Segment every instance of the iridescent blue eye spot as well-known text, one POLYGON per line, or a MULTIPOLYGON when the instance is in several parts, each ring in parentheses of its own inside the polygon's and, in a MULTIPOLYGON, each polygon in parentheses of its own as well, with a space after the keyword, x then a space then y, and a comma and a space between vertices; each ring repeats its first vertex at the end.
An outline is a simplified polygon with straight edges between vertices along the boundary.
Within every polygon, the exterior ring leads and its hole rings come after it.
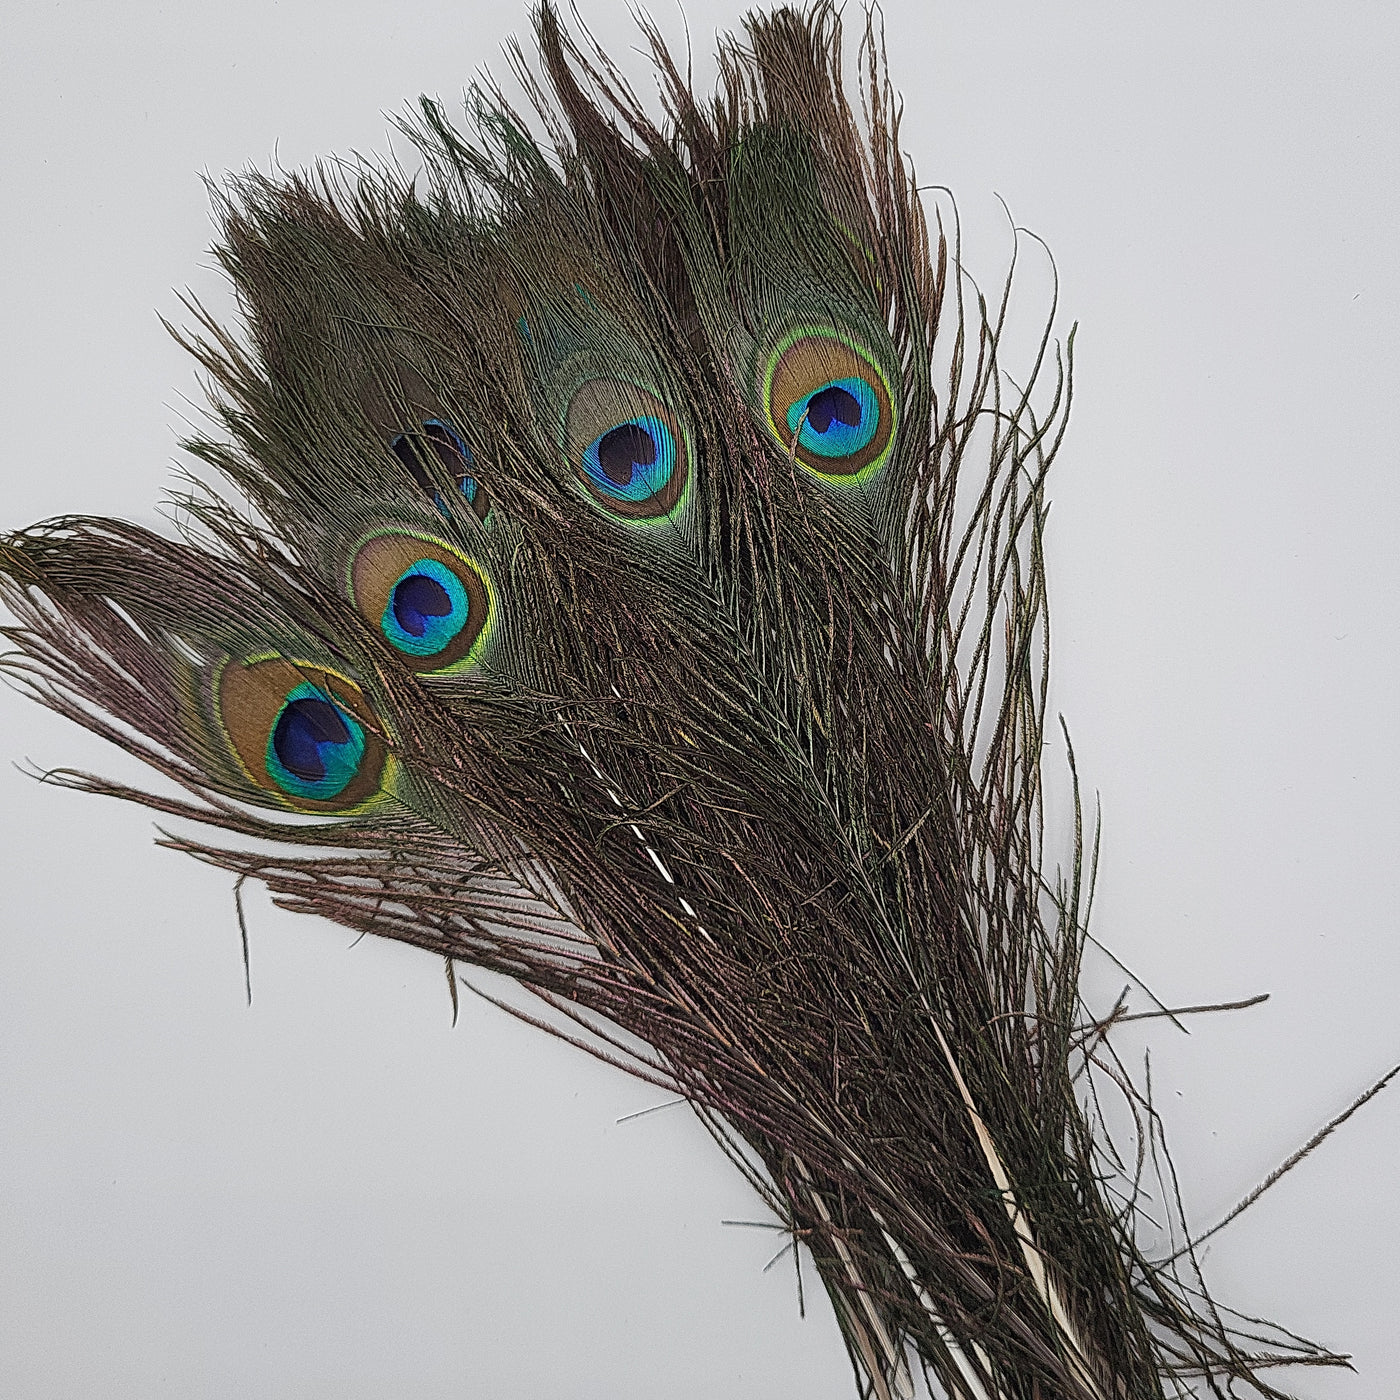
POLYGON ((332 800, 345 790, 357 774, 365 757, 366 739, 361 725, 317 686, 306 681, 289 691, 269 734, 266 753, 267 774, 289 795, 316 801, 332 800))
POLYGON ((471 474, 472 454, 461 434, 441 419, 423 420, 421 433, 399 434, 390 442, 390 449, 403 465, 423 493, 444 514, 449 514, 447 504, 434 484, 429 465, 435 460, 442 465, 482 521, 490 510, 488 499, 477 478, 471 474))
POLYGON ((415 562, 399 576, 391 589, 380 623, 384 636, 399 651, 416 657, 433 656, 447 648, 471 621, 471 602, 467 590, 453 571, 437 559, 423 558, 415 562))
POLYGON ((671 431, 660 418, 650 415, 640 415, 610 429, 593 440, 583 453, 582 466, 589 481, 608 497, 629 502, 645 501, 662 490, 670 480, 676 466, 676 443, 671 431))
POLYGON ((365 622, 398 653, 401 661, 420 674, 439 673, 471 662, 477 643, 488 633, 493 604, 489 584, 479 566, 442 541, 427 536, 390 530, 362 540, 351 560, 346 581, 351 602, 365 622))
POLYGON ((564 414, 562 443, 568 464, 593 502, 612 518, 628 521, 658 520, 670 515, 685 497, 689 480, 689 449, 682 420, 649 389, 628 380, 599 378, 585 381, 574 389, 564 414))
POLYGON ((451 612, 452 604, 445 588, 436 580, 422 573, 415 573, 407 576, 396 585, 391 603, 394 620, 401 629, 415 637, 424 637, 430 624, 451 612))
POLYGON ((439 459, 457 481, 460 490, 471 500, 475 497, 477 482, 467 473, 472 461, 471 451, 460 435, 447 424, 437 419, 428 419, 423 424, 424 433, 439 459))
POLYGON ((874 388, 858 375, 830 381, 788 406, 786 417, 789 432, 797 433, 800 425, 799 445, 819 457, 837 459, 850 457, 868 446, 879 428, 879 403, 874 388))

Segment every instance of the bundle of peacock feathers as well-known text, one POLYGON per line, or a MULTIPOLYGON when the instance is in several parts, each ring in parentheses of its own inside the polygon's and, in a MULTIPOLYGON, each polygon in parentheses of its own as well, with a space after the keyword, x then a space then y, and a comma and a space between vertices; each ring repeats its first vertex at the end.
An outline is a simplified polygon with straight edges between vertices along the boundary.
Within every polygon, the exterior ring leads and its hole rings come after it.
POLYGON ((1046 725, 1045 481, 1069 413, 1070 356, 1046 334, 1022 383, 997 367, 1007 292, 987 300, 961 270, 954 226, 927 214, 903 154, 877 36, 863 35, 858 102, 847 97, 834 10, 759 14, 721 52, 719 94, 701 101, 655 33, 648 32, 666 114, 656 123, 603 55, 570 39, 549 7, 537 19, 545 83, 532 92, 547 143, 491 89, 476 90, 465 135, 431 102, 414 130, 426 172, 417 184, 384 169, 234 181, 224 198, 222 261, 242 301, 244 334, 202 320, 188 343, 216 384, 222 432, 189 447, 228 483, 179 498, 180 540, 105 518, 52 520, 0 543, 12 675, 43 703, 136 754, 191 794, 175 801, 75 773, 61 779, 246 838, 232 847, 177 838, 182 850, 267 885, 286 906, 413 944, 457 964, 505 972, 536 998, 540 1026, 687 1098, 820 1270, 865 1397, 911 1397, 918 1377, 955 1400, 1112 1400, 1271 1388, 1262 1366, 1338 1359, 1212 1303, 1189 1244, 1156 1263, 1139 1243, 1139 1219, 1159 1140, 1150 1101, 1129 1082, 1077 991, 1093 859, 1079 826, 1044 846, 1040 760, 1046 725), (1117 1156, 1093 1108, 1091 1065, 1107 1070, 1139 1116, 1140 1150, 1117 1156))

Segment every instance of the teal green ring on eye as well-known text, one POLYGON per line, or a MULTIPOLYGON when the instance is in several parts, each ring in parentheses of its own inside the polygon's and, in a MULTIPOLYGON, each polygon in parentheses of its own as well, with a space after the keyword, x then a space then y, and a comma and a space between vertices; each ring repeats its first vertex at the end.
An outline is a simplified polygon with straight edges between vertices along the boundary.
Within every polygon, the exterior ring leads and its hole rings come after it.
POLYGON ((606 496, 633 503, 646 501, 661 491, 670 480, 676 464, 676 444, 670 429, 660 418, 653 415, 640 415, 610 429, 593 440, 583 453, 582 465, 589 482, 606 496))
POLYGON ((329 801, 343 793, 359 773, 367 749, 363 726, 320 687, 305 681, 288 692, 268 735, 265 757, 266 773, 289 796, 314 801, 329 801))
POLYGON ((438 559, 426 557, 416 561, 401 573, 391 588, 380 622, 385 637, 397 650, 416 657, 434 656, 445 650, 471 621, 471 601, 467 590, 454 572, 438 559))
POLYGON ((789 431, 797 435, 799 446, 821 458, 846 459, 863 450, 872 441, 879 426, 880 408, 876 393, 866 379, 857 375, 830 380, 788 407, 786 417, 789 431))

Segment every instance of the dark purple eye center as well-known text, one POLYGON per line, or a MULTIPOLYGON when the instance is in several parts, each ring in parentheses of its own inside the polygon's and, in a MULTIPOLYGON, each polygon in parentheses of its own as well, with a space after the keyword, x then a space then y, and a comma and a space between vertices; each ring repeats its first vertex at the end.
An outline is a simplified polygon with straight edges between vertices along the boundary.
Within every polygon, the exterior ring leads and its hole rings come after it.
POLYGON ((400 434, 391 441, 390 448, 426 497, 445 509, 432 480, 430 470, 434 458, 442 465, 483 522, 489 511, 489 503, 481 484, 471 472, 472 454, 463 439, 447 424, 437 419, 428 419, 421 424, 421 432, 400 434))
POLYGON ((652 435, 640 424, 630 422, 622 424, 606 433, 599 442, 598 457, 600 467, 609 480, 621 486, 626 486, 632 482, 638 468, 652 465, 656 461, 657 447, 652 435))
POLYGON ((341 745, 349 743, 352 737, 338 708, 327 700, 314 698, 300 698, 287 705, 276 722, 272 742, 277 758, 290 773, 310 783, 324 779, 327 770, 322 751, 322 745, 341 745))
POLYGON ((845 389, 837 385, 830 385, 812 396, 807 406, 807 420, 816 433, 825 434, 835 422, 848 427, 855 427, 861 423, 861 406, 855 396, 845 389))
POLYGON ((414 573, 403 579, 394 589, 392 607, 395 620, 404 631, 415 637, 423 637, 432 619, 445 616, 452 612, 452 601, 442 584, 430 576, 414 573))

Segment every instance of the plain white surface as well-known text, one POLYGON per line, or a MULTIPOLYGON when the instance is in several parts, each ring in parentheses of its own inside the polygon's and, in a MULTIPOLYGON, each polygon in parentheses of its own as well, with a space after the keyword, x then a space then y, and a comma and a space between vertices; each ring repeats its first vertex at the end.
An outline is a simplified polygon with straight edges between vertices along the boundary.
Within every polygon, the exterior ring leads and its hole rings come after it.
MULTIPOLYGON (((887 3, 893 75, 907 102, 904 138, 923 179, 958 192, 971 268, 994 283, 1010 246, 994 191, 1055 250, 1067 315, 1080 321, 1076 410, 1052 495, 1055 703, 1071 720, 1082 774, 1106 808, 1097 931, 1172 1004, 1274 993, 1267 1007, 1147 1038, 1191 1217, 1205 1225, 1400 1055, 1396 894, 1400 476, 1394 424, 1400 332, 1397 22, 1387 7, 1352 4, 1137 7, 887 3)), ((777 1238, 719 1222, 761 1216, 756 1201, 682 1108, 615 1123, 659 1096, 469 1000, 454 1033, 439 965, 420 953, 282 913, 249 895, 255 1005, 246 1010, 229 878, 152 846, 148 814, 36 786, 7 763, 22 758, 140 778, 139 767, 6 692, 0 694, 0 1310, 0 1394, 26 1400, 144 1397, 405 1397, 842 1400, 854 1387, 824 1298, 799 1322, 790 1265, 760 1272, 777 1238)), ((77 510, 152 520, 196 382, 154 315, 182 316, 173 287, 222 305, 200 172, 387 148, 385 117, 421 90, 451 98, 526 20, 510 5, 253 3, 9 6, 0 71, 0 347, 0 526, 77 510)), ((1315 1400, 1397 1395, 1400 1100, 1383 1096, 1214 1243, 1207 1268, 1219 1298, 1354 1352, 1360 1375, 1298 1373, 1291 1388, 1315 1400)), ((737 9, 693 4, 687 14, 699 72, 737 9)), ((588 19, 623 57, 635 40, 621 5, 590 5, 588 19)))

